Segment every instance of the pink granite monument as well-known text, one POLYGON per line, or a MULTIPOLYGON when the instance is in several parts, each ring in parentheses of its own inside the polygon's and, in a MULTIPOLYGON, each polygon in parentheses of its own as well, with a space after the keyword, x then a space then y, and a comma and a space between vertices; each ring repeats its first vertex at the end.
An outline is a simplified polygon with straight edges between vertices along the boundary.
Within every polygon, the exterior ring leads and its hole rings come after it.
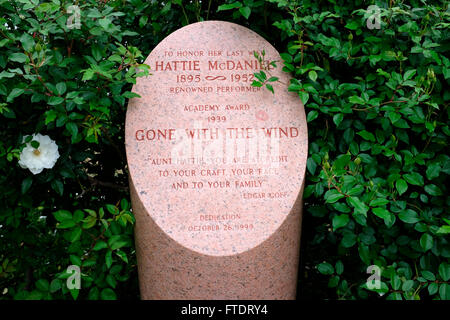
POLYGON ((151 68, 152 75, 138 80, 133 90, 142 97, 130 100, 126 117, 126 146, 133 211, 136 217, 135 231, 141 299, 295 299, 299 258, 302 197, 307 156, 307 130, 304 108, 297 94, 287 91, 290 75, 282 71, 282 60, 278 52, 263 38, 247 28, 227 22, 208 21, 188 25, 169 35, 153 50, 145 61, 151 68), (274 94, 265 87, 255 87, 251 85, 255 78, 254 73, 263 71, 268 78, 279 77, 273 82, 274 94), (255 51, 259 53, 260 60, 255 57, 255 51), (269 63, 276 60, 276 68, 269 63))

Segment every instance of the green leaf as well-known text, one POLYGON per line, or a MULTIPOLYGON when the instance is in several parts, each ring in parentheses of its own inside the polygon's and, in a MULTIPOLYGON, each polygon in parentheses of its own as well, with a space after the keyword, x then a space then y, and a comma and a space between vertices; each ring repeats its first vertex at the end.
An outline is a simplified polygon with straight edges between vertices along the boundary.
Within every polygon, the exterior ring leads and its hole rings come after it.
POLYGON ((433 242, 433 237, 429 234, 426 233, 422 235, 420 239, 420 244, 424 251, 426 251, 430 250, 433 246, 434 240, 433 242))
POLYGON ((10 72, 5 71, 1 71, 3 72, 0 72, 0 79, 5 78, 12 78, 16 75, 15 74, 10 72))
POLYGON ((10 55, 9 60, 17 62, 22 63, 26 62, 28 60, 28 56, 22 53, 14 53, 10 55))
POLYGON ((23 94, 25 90, 20 88, 13 88, 11 92, 10 93, 7 98, 7 102, 11 102, 17 97, 23 94))
POLYGON ((55 96, 54 96, 50 97, 50 98, 47 103, 50 105, 58 105, 64 102, 64 98, 55 96))
POLYGON ((64 187, 63 183, 58 179, 56 179, 51 182, 51 187, 61 196, 63 195, 64 187))
POLYGON ((115 292, 110 288, 106 288, 102 290, 100 295, 102 300, 117 300, 117 298, 115 292))
POLYGON ((54 293, 58 291, 62 288, 62 281, 59 279, 55 279, 51 281, 49 291, 52 293, 54 293))
POLYGON ((40 143, 38 141, 34 140, 33 139, 30 143, 30 144, 34 149, 38 149, 40 145, 40 143))
POLYGON ((79 294, 80 290, 78 289, 71 289, 69 290, 73 299, 76 300, 79 294))
MULTIPOLYGON (((95 210, 88 209, 84 209, 84 211, 90 215, 92 217, 97 218, 97 214, 95 210)), ((102 209, 103 208, 99 209, 102 210, 102 209)))
POLYGON ((334 232, 335 231, 338 229, 347 225, 349 221, 350 220, 348 215, 347 214, 343 214, 341 215, 336 215, 333 219, 332 223, 333 227, 334 232))
POLYGON ((437 293, 438 289, 438 284, 436 283, 430 283, 428 287, 428 291, 430 296, 431 296, 437 293))
POLYGON ((308 72, 308 76, 314 83, 317 79, 318 75, 317 75, 316 71, 312 70, 308 72))
POLYGON ((345 28, 347 28, 351 30, 357 30, 359 26, 359 23, 355 20, 354 20, 350 22, 345 25, 345 28))
POLYGON ((96 223, 97 221, 96 217, 89 216, 83 220, 83 228, 86 229, 92 228, 96 223))
POLYGON ((110 242, 110 246, 111 250, 116 250, 123 247, 127 245, 127 242, 125 241, 115 241, 111 243, 110 242))
POLYGON ((342 274, 344 270, 344 266, 341 260, 339 260, 336 262, 335 269, 337 274, 340 275, 342 274))
POLYGON ((307 92, 303 91, 299 91, 298 94, 301 100, 303 105, 304 105, 308 102, 309 98, 309 94, 307 92))
POLYGON ((402 284, 401 279, 397 274, 393 274, 392 276, 391 274, 391 284, 393 289, 395 290, 399 290, 402 284))
POLYGON ((414 211, 410 209, 409 209, 399 213, 398 218, 399 216, 399 219, 406 223, 410 223, 410 224, 419 222, 420 220, 420 219, 417 213, 414 211))
POLYGON ((217 12, 227 10, 238 8, 242 7, 242 3, 238 2, 233 2, 235 3, 228 4, 224 4, 219 6, 217 10, 217 12))
POLYGON ((324 197, 326 201, 326 203, 334 203, 345 196, 336 190, 334 189, 330 190, 329 190, 325 193, 324 197))
POLYGON ((440 188, 433 184, 430 184, 425 186, 425 191, 429 194, 433 196, 438 196, 443 195, 443 194, 440 188))
POLYGON ((402 179, 398 179, 396 182, 396 189, 398 190, 399 194, 400 195, 404 193, 408 188, 408 186, 406 182, 402 179))
POLYGON ((333 121, 335 124, 337 128, 341 122, 342 122, 343 118, 344 117, 342 113, 339 113, 333 116, 333 121))
POLYGON ((387 113, 387 114, 389 118, 393 124, 397 122, 397 121, 401 119, 401 114, 398 113, 394 111, 390 111, 388 112, 387 113))
POLYGON ((446 283, 442 283, 439 288, 439 294, 441 299, 444 300, 450 300, 450 285, 446 283))
POLYGON ((80 257, 77 255, 73 254, 72 253, 69 257, 72 264, 79 266, 83 265, 82 264, 82 261, 80 257))
POLYGON ((440 170, 441 172, 441 167, 438 163, 434 163, 434 164, 429 165, 426 171, 426 175, 429 180, 431 180, 439 176, 440 170))
POLYGON ((36 283, 36 287, 41 291, 47 292, 48 291, 50 286, 48 281, 44 279, 39 279, 36 283))
POLYGON ((418 173, 414 172, 412 173, 403 175, 403 178, 410 184, 414 185, 423 186, 424 185, 424 181, 423 176, 418 173))
POLYGON ((340 154, 333 163, 333 169, 336 170, 342 170, 347 166, 351 159, 351 156, 348 154, 340 154))
POLYGON ((72 213, 66 210, 60 210, 53 213, 53 214, 56 220, 60 222, 67 220, 72 220, 72 213))
POLYGON ((330 275, 334 273, 334 269, 332 265, 328 263, 324 262, 322 263, 320 263, 317 267, 318 271, 322 274, 326 275, 330 275))
POLYGON ((70 241, 73 242, 78 241, 80 238, 82 233, 82 229, 79 227, 75 228, 72 232, 70 237, 70 241))
POLYGON ((415 74, 417 70, 415 69, 410 70, 406 71, 403 77, 403 81, 404 79, 405 81, 411 79, 415 74))
POLYGON ((374 142, 375 142, 375 136, 371 133, 365 130, 363 130, 356 133, 366 140, 368 140, 374 142))
POLYGON ((92 287, 90 291, 89 292, 88 296, 88 300, 99 300, 99 295, 100 295, 98 287, 92 287))
POLYGON ((262 87, 263 85, 263 83, 255 80, 254 79, 251 85, 254 87, 262 87))
POLYGON ((142 28, 147 24, 148 20, 148 16, 144 15, 139 19, 139 27, 142 28))
POLYGON ((357 236, 353 233, 351 232, 347 232, 342 239, 341 244, 343 247, 348 248, 349 248, 356 244, 357 238, 357 236))
POLYGON ((407 280, 403 283, 402 287, 402 291, 408 292, 409 291, 412 289, 413 289, 414 285, 414 281, 412 280, 407 280))
POLYGON ((390 201, 384 198, 378 198, 373 200, 372 200, 369 205, 372 207, 382 206, 388 204, 389 202, 390 201))
POLYGON ((239 11, 245 19, 248 19, 251 13, 251 9, 249 7, 245 6, 246 7, 241 7, 240 6, 239 11))
POLYGON ((122 260, 126 263, 128 263, 128 259, 126 253, 120 250, 117 250, 116 253, 120 258, 122 260))
POLYGON ((72 220, 65 220, 61 222, 57 225, 58 230, 59 229, 65 229, 74 227, 77 224, 72 220))
POLYGON ((138 94, 134 92, 127 91, 123 93, 122 96, 129 99, 137 97, 138 98, 142 97, 138 94))
POLYGON ((450 264, 445 262, 442 262, 439 266, 438 270, 439 272, 440 277, 445 281, 449 281, 450 279, 450 264))
POLYGON ((388 210, 381 208, 373 208, 372 210, 375 215, 383 219, 389 219, 391 214, 388 210))
POLYGON ((319 113, 318 112, 317 110, 313 110, 309 112, 307 116, 307 122, 310 122, 317 118, 319 113))
POLYGON ((390 294, 386 297, 386 300, 395 300, 400 301, 398 300, 403 300, 402 296, 403 295, 398 292, 394 292, 390 294))
POLYGON ((438 234, 450 234, 450 226, 442 226, 435 232, 438 234))
POLYGON ((45 294, 38 290, 34 290, 29 293, 28 292, 24 292, 25 295, 23 299, 32 300, 39 300, 43 299, 44 295, 45 294))
POLYGON ((364 214, 362 215, 367 216, 367 212, 369 209, 369 207, 357 197, 348 197, 347 199, 350 205, 354 208, 355 208, 355 213, 364 214))
POLYGON ((313 176, 317 167, 317 165, 315 161, 311 158, 308 158, 307 161, 307 168, 309 172, 310 172, 313 176))
POLYGON ((56 88, 58 95, 62 95, 66 92, 67 88, 66 84, 64 83, 66 82, 61 82, 56 85, 56 88))
POLYGON ((360 259, 365 263, 368 265, 370 264, 370 251, 368 246, 361 243, 359 243, 358 247, 358 251, 360 259))
POLYGON ((110 204, 105 204, 106 208, 111 214, 116 215, 119 213, 119 208, 114 205, 110 204))
POLYGON ((338 286, 340 279, 340 277, 336 275, 337 276, 333 276, 329 279, 328 286, 329 288, 333 288, 337 286, 338 286))
POLYGON ((83 219, 84 215, 83 211, 78 209, 76 210, 75 211, 73 215, 73 220, 77 223, 81 221, 83 219))
POLYGON ((107 243, 104 241, 98 241, 93 248, 94 252, 95 251, 101 250, 107 248, 107 243))
POLYGON ((360 97, 356 96, 352 96, 350 97, 349 98, 349 102, 351 103, 363 105, 367 103, 360 97))
POLYGON ((72 137, 72 142, 75 139, 78 133, 78 127, 76 123, 72 122, 67 122, 65 126, 67 130, 71 133, 72 137))
POLYGON ((91 69, 86 69, 83 74, 82 81, 86 81, 91 80, 94 76, 95 74, 93 70, 91 69))
POLYGON ((113 288, 115 288, 117 284, 117 282, 114 277, 110 274, 107 275, 105 281, 106 279, 107 284, 113 288))
POLYGON ((56 111, 53 109, 46 111, 45 114, 46 118, 45 119, 45 125, 46 125, 52 122, 56 119, 58 115, 56 111))
POLYGON ((353 196, 354 195, 358 195, 364 192, 364 187, 362 185, 358 185, 354 187, 347 192, 347 195, 353 196))
POLYGON ((264 83, 267 78, 267 76, 265 72, 263 71, 262 71, 258 73, 254 73, 255 77, 260 81, 264 83))
POLYGON ((26 193, 30 188, 33 182, 33 180, 31 176, 29 176, 22 181, 21 190, 22 194, 26 194, 26 193))
POLYGON ((112 22, 107 18, 103 18, 98 20, 99 24, 104 30, 108 31, 108 32, 112 30, 112 22))
POLYGON ((425 270, 424 269, 421 273, 423 278, 424 278, 429 281, 435 281, 436 279, 435 275, 432 272, 425 270))
POLYGON ((112 263, 112 251, 108 251, 105 256, 105 262, 108 269, 111 267, 112 263))
POLYGON ((21 43, 25 51, 30 52, 32 51, 35 45, 35 42, 32 36, 27 33, 23 33, 19 40, 20 40, 21 43))
POLYGON ((127 199, 125 198, 123 198, 120 202, 120 206, 122 210, 128 210, 130 209, 130 205, 127 199))

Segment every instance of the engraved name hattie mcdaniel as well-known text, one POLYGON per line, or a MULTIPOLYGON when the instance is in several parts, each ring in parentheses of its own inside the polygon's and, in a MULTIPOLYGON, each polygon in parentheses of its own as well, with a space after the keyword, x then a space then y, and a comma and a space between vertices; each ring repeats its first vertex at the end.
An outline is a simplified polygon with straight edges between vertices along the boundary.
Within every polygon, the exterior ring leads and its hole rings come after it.
MULTIPOLYGON (((230 71, 235 70, 272 70, 274 67, 267 61, 260 61, 256 60, 240 60, 236 61, 230 60, 208 60, 208 70, 226 70, 230 71)), ((171 61, 155 61, 155 67, 151 70, 158 71, 201 71, 200 66, 200 60, 175 60, 171 61)))

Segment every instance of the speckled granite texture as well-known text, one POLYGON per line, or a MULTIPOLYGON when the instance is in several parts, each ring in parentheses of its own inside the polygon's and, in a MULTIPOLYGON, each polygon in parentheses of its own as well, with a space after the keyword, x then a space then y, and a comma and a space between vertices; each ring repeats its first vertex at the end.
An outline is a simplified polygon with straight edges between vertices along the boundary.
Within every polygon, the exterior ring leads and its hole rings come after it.
POLYGON ((151 66, 151 76, 138 79, 133 91, 142 96, 130 101, 127 112, 125 137, 133 210, 136 217, 135 231, 141 299, 295 299, 300 239, 302 197, 307 155, 307 129, 304 109, 297 95, 288 92, 289 75, 281 71, 282 61, 277 51, 264 39, 249 29, 228 22, 208 21, 186 26, 169 35, 151 52, 145 63, 151 66), (259 72, 263 67, 268 77, 278 77, 280 81, 272 82, 275 94, 264 88, 252 88, 253 72, 259 72), (262 64, 255 58, 253 52, 265 52, 262 64), (277 61, 277 68, 269 67, 269 61, 277 61))

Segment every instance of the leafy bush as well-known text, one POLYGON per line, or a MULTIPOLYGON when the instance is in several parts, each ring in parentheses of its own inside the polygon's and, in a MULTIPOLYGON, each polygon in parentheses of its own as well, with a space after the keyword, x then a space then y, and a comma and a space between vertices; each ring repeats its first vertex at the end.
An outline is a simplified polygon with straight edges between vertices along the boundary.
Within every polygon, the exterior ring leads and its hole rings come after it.
POLYGON ((273 25, 281 29, 281 37, 287 42, 286 51, 282 55, 285 70, 296 74, 288 89, 297 93, 306 105, 310 144, 307 166, 307 185, 304 193, 306 210, 316 219, 314 233, 304 229, 308 234, 305 259, 318 261, 317 271, 329 277, 328 288, 335 288, 334 297, 341 299, 359 299, 374 296, 370 291, 374 291, 390 299, 450 298, 449 229, 448 196, 445 182, 450 171, 450 159, 446 153, 449 132, 448 121, 450 62, 445 55, 449 48, 448 9, 444 2, 427 2, 411 1, 410 6, 398 1, 376 2, 381 19, 379 29, 367 27, 366 21, 374 25, 373 14, 365 1, 355 1, 351 6, 348 2, 338 1, 319 2, 303 1, 297 5, 286 1, 272 1, 288 13, 273 25), (366 280, 370 275, 365 272, 372 264, 382 269, 380 286, 366 280))
POLYGON ((449 42, 448 6, 443 1, 375 2, 381 13, 380 29, 369 29, 365 21, 373 19, 364 1, 229 1, 221 5, 211 1, 77 1, 81 16, 79 28, 70 26, 78 21, 71 1, 0 0, 0 240, 0 295, 7 299, 138 299, 135 252, 132 234, 134 219, 130 211, 123 132, 127 99, 134 95, 129 91, 136 78, 149 73, 142 62, 154 46, 167 35, 186 24, 209 19, 233 21, 253 29, 274 44, 282 54, 283 62, 277 63, 295 76, 288 89, 297 92, 306 108, 310 143, 308 160, 299 291, 299 298, 366 299, 382 295, 390 299, 450 299, 449 231, 450 227, 449 200, 445 183, 450 170, 450 161, 445 149, 450 131, 448 125, 448 85, 450 60, 445 56, 449 42), (36 175, 18 165, 19 155, 34 132, 47 135, 57 143, 60 156, 54 167, 36 175), (69 265, 81 266, 81 290, 69 290, 65 284, 69 265), (379 289, 367 285, 367 267, 378 265, 383 272, 379 289))
MULTIPOLYGON (((137 36, 137 32, 132 31, 134 18, 129 5, 124 12, 96 1, 81 3, 82 21, 80 29, 72 28, 68 20, 75 15, 66 12, 71 3, 27 1, 1 1, 0 33, 3 38, 0 42, 0 110, 1 114, 0 167, 1 172, 0 197, 1 208, 0 221, 0 280, 4 296, 19 299, 42 299, 70 297, 65 281, 71 275, 65 272, 69 265, 80 265, 82 274, 82 297, 93 299, 108 299, 129 295, 126 280, 137 289, 134 246, 132 234, 134 219, 129 210, 123 141, 123 128, 126 100, 134 95, 129 90, 137 77, 149 73, 139 62, 145 57, 128 39, 137 36), (17 160, 24 146, 23 137, 39 132, 48 135, 57 142, 60 156, 55 166, 36 175, 17 166, 17 160), (124 20, 122 24, 116 24, 119 18, 124 20)), ((76 298, 80 290, 73 289, 71 294, 76 298)))

